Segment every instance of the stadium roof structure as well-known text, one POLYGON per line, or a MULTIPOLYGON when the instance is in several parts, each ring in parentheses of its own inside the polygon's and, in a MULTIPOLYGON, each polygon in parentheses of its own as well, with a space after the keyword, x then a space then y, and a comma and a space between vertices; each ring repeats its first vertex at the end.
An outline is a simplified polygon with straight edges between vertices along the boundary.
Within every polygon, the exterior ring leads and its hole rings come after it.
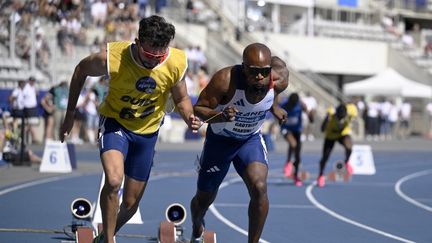
POLYGON ((406 78, 393 69, 389 68, 369 78, 348 84, 344 85, 344 94, 349 96, 352 95, 375 96, 409 97, 414 98, 427 98, 432 99, 432 87, 406 78))

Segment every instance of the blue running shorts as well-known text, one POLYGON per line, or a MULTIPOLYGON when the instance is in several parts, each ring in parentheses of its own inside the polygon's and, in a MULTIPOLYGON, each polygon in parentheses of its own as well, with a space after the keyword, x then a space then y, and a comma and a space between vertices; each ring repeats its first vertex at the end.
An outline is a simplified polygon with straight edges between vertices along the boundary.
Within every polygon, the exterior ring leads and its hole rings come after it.
POLYGON ((267 150, 262 137, 260 133, 255 134, 245 140, 237 140, 232 138, 214 134, 209 127, 201 156, 198 167, 198 189, 202 191, 211 192, 217 191, 218 188, 228 172, 231 162, 233 162, 234 168, 241 177, 247 165, 253 162, 260 162, 266 165, 268 164, 267 155, 267 150))
POLYGON ((109 150, 116 150, 121 152, 125 158, 124 165, 124 170, 126 175, 134 179, 141 181, 147 181, 149 177, 153 161, 155 150, 154 150, 158 135, 158 132, 150 134, 137 134, 130 131, 122 126, 114 119, 101 116, 100 119, 100 134, 99 143, 100 155, 109 150))

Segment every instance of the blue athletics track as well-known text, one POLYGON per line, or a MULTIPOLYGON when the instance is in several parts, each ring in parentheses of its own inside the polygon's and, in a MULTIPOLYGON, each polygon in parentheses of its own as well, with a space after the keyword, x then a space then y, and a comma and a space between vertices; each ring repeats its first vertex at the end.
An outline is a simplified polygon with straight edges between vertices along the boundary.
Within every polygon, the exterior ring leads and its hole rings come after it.
MULTIPOLYGON (((303 143, 303 169, 312 173, 312 178, 301 187, 295 187, 292 181, 283 177, 282 170, 287 147, 285 142, 280 140, 275 143, 275 149, 269 153, 269 166, 268 193, 270 201, 270 208, 261 242, 283 243, 288 242, 351 242, 432 242, 432 141, 420 138, 412 138, 402 141, 374 142, 357 142, 371 145, 376 168, 376 175, 355 175, 350 183, 336 182, 328 182, 324 188, 318 188, 314 185, 323 140, 303 143)), ((77 146, 76 151, 78 168, 71 173, 65 174, 39 173, 37 166, 0 166, 0 243, 25 243, 74 242, 62 232, 73 220, 69 207, 74 198, 83 197, 96 203, 101 177, 101 166, 99 161, 97 148, 93 146, 77 146)), ((167 206, 174 202, 184 204, 189 215, 189 202, 195 191, 196 181, 195 162, 201 148, 201 141, 178 144, 159 143, 157 147, 152 175, 140 207, 143 223, 139 225, 129 224, 122 228, 117 238, 117 243, 138 242, 155 242, 160 221, 164 219, 164 213, 167 206)), ((216 231, 219 243, 247 242, 247 218, 248 196, 244 185, 232 168, 221 187, 217 198, 206 216, 207 229, 216 231)), ((343 152, 338 144, 328 163, 343 158, 343 152)), ((190 215, 183 225, 185 238, 190 238, 191 230, 190 215)), ((33 147, 37 154, 42 155, 43 147, 33 147)), ((327 171, 332 167, 329 163, 327 171)))

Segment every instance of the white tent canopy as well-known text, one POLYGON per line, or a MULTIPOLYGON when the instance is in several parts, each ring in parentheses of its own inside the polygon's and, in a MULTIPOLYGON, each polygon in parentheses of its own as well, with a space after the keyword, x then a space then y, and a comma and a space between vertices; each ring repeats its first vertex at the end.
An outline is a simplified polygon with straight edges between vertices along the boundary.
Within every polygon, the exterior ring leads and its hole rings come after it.
POLYGON ((352 83, 344 85, 344 95, 349 95, 382 96, 408 97, 423 98, 432 98, 432 87, 427 85, 416 82, 406 78, 394 70, 389 68, 376 75, 369 78, 352 83))

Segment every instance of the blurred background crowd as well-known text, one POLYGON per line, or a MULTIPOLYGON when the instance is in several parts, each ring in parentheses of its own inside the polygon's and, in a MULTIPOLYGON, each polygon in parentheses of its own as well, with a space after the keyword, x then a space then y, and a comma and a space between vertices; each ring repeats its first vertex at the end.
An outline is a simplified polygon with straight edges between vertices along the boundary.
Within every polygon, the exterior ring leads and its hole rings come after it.
MULTIPOLYGON (((84 0, 5 0, 0 3, 0 103, 6 123, 4 127, 13 130, 20 126, 20 110, 25 111, 36 108, 37 112, 27 117, 28 143, 42 143, 48 139, 57 139, 57 131, 66 107, 70 77, 74 67, 80 59, 91 53, 103 51, 107 42, 121 40, 134 40, 139 19, 152 14, 162 15, 175 24, 177 34, 172 46, 186 50, 189 68, 186 74, 188 92, 194 102, 200 91, 208 84, 212 73, 221 67, 241 63, 241 49, 250 42, 265 42, 279 56, 287 62, 290 68, 290 85, 280 102, 284 102, 291 92, 298 92, 308 108, 316 113, 317 120, 311 124, 305 119, 304 141, 310 141, 322 136, 319 127, 327 108, 341 101, 356 103, 360 115, 354 122, 354 138, 359 139, 376 140, 405 139, 411 136, 424 136, 432 138, 432 62, 430 58, 432 38, 432 2, 415 0, 397 1, 364 0, 270 1, 239 0, 235 1, 173 0, 84 0), (406 95, 400 92, 389 93, 391 86, 375 90, 383 92, 347 92, 344 86, 372 77, 389 68, 396 70, 408 79, 423 83, 425 92, 406 95)), ((77 106, 76 119, 70 142, 78 144, 87 143, 96 144, 98 118, 97 109, 107 91, 107 80, 99 77, 93 77, 88 79, 77 106)), ((161 128, 161 141, 180 142, 186 139, 197 139, 201 137, 187 132, 175 113, 167 114, 166 124, 161 128)), ((278 126, 271 116, 262 130, 272 142, 279 138, 278 126)))

